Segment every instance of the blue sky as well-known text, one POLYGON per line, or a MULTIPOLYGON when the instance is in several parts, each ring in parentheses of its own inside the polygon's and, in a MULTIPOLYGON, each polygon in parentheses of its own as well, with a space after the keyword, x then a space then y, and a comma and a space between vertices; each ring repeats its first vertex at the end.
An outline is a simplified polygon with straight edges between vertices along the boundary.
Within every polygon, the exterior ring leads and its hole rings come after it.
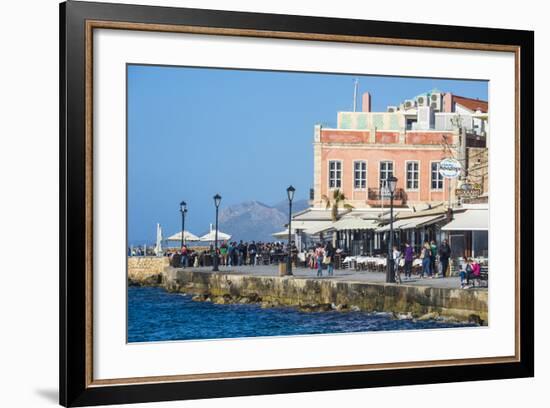
POLYGON ((286 187, 290 184, 296 186, 296 199, 306 198, 313 183, 313 166, 312 143, 314 125, 318 123, 335 127, 337 111, 352 111, 354 78, 359 80, 358 107, 360 111, 360 95, 367 90, 372 94, 372 111, 385 111, 388 105, 396 105, 403 100, 433 89, 488 100, 488 82, 475 81, 303 73, 128 65, 128 239, 131 244, 155 241, 156 222, 161 223, 165 237, 180 230, 179 201, 186 200, 189 210, 185 228, 196 234, 207 232, 209 223, 214 221, 213 195, 218 192, 222 197, 222 207, 254 199, 270 205, 286 199, 286 187))

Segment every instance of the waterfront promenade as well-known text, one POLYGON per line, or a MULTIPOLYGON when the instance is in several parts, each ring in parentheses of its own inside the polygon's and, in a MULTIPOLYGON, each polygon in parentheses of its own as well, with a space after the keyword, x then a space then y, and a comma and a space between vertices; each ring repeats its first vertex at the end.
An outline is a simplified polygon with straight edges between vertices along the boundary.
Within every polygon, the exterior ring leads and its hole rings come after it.
MULTIPOLYGON (((299 279, 305 278, 310 279, 329 280, 339 282, 383 283, 385 283, 385 272, 375 272, 347 269, 334 270, 334 275, 329 277, 324 269, 322 277, 317 277, 317 270, 308 268, 297 267, 293 267, 292 271, 294 278, 299 279)), ((252 266, 244 265, 231 267, 219 266, 220 273, 253 276, 278 276, 278 265, 262 265, 252 266)), ((442 278, 435 278, 431 279, 427 278, 420 279, 414 274, 410 280, 405 280, 403 275, 401 275, 402 281, 401 285, 408 286, 420 286, 451 289, 456 288, 460 288, 460 278, 457 276, 442 278)), ((212 267, 189 267, 185 268, 176 268, 180 270, 203 272, 212 272, 212 267)), ((469 290, 487 290, 486 287, 466 289, 469 290)))

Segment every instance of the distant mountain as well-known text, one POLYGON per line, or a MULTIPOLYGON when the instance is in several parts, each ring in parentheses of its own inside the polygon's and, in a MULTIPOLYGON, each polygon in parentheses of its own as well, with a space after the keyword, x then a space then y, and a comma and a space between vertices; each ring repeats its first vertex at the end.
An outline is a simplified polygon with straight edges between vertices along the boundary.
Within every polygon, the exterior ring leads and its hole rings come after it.
MULTIPOLYGON (((292 206, 292 212, 295 213, 302 211, 308 208, 309 208, 309 202, 306 198, 301 200, 297 200, 293 201, 292 206)), ((288 200, 284 200, 273 206, 273 207, 284 213, 288 215, 288 200)))
MULTIPOLYGON (((288 202, 283 202, 279 203, 275 206, 271 206, 257 201, 249 201, 223 208, 220 212, 219 221, 219 230, 232 235, 232 240, 254 241, 271 241, 275 240, 271 234, 285 229, 284 225, 288 222, 288 202)), ((297 200, 293 205, 293 212, 297 212, 309 207, 307 200, 297 200)))

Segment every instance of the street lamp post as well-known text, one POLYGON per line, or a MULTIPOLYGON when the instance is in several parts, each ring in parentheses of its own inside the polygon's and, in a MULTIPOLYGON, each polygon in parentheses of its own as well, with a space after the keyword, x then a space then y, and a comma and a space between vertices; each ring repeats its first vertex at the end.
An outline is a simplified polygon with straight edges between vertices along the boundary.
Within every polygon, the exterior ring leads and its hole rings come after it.
POLYGON ((184 233, 185 231, 185 217, 187 210, 187 205, 185 201, 182 201, 180 204, 180 210, 182 218, 182 228, 181 243, 180 248, 184 248, 183 247, 185 243, 184 233))
POLYGON ((222 197, 218 194, 217 194, 213 197, 216 210, 215 227, 215 244, 213 262, 213 271, 218 271, 218 265, 219 261, 218 256, 218 219, 219 207, 221 200, 222 197))
POLYGON ((387 266, 386 277, 386 282, 389 283, 395 282, 395 274, 393 254, 393 237, 394 233, 393 226, 393 203, 396 186, 398 178, 392 176, 388 178, 387 182, 390 195, 390 236, 388 248, 387 266))
POLYGON ((292 257, 291 234, 292 211, 292 202, 294 197, 295 189, 291 184, 287 189, 287 194, 289 202, 289 211, 288 234, 288 246, 287 269, 287 275, 292 275, 292 262, 291 255, 292 257))

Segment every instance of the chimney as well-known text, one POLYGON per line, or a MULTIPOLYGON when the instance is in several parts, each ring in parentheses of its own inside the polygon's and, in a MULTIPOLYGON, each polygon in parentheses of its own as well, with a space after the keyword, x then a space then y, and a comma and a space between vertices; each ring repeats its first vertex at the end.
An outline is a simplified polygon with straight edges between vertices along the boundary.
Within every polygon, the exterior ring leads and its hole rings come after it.
POLYGON ((452 104, 453 100, 453 95, 450 93, 448 92, 444 94, 443 99, 443 112, 448 113, 449 113, 453 112, 453 108, 452 104))
POLYGON ((365 92, 362 97, 362 112, 371 112, 371 97, 369 93, 367 92, 365 92))

